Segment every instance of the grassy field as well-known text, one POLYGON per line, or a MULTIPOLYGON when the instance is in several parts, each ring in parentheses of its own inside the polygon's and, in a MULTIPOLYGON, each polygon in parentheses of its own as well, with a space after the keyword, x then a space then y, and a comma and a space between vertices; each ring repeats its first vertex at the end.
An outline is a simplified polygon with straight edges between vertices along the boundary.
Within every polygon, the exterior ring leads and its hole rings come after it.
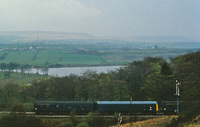
POLYGON ((136 49, 134 48, 130 49, 126 49, 122 46, 112 44, 104 46, 105 45, 89 44, 14 44, 6 45, 1 44, 0 51, 0 63, 8 63, 12 62, 20 64, 28 64, 34 66, 51 66, 57 64, 64 66, 78 66, 83 65, 81 66, 100 65, 116 65, 125 64, 134 60, 140 60, 144 58, 149 56, 158 57, 162 57, 169 60, 169 57, 174 57, 179 55, 188 53, 189 49, 164 49, 166 48, 158 49, 153 49, 149 48, 143 49, 136 49))
POLYGON ((34 74, 28 74, 16 73, 12 72, 14 73, 10 73, 9 77, 7 76, 5 76, 5 72, 0 72, 0 86, 3 85, 12 83, 13 84, 23 84, 28 83, 34 80, 34 79, 38 79, 47 78, 47 76, 40 75, 34 74))

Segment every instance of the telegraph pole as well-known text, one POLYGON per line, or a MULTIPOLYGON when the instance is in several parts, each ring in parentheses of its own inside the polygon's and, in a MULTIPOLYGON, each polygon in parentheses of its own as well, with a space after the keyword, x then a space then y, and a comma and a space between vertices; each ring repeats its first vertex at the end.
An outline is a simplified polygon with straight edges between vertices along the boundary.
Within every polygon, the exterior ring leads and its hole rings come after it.
POLYGON ((176 91, 175 96, 177 96, 177 114, 179 114, 179 103, 180 91, 180 87, 181 83, 180 82, 179 83, 177 79, 176 82, 176 91))

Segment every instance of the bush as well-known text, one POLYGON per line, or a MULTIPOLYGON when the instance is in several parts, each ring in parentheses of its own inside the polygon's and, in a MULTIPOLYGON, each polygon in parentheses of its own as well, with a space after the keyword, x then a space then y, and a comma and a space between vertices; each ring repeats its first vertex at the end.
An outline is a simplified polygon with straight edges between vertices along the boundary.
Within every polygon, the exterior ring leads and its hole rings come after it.
POLYGON ((200 103, 191 103, 191 104, 187 106, 187 110, 182 111, 178 117, 177 119, 172 119, 171 123, 168 125, 166 126, 169 127, 174 127, 178 126, 178 124, 185 122, 190 121, 198 115, 200 114, 200 110, 199 106, 200 108, 200 103))
POLYGON ((41 120, 37 118, 31 117, 24 117, 26 116, 22 117, 17 116, 9 115, 11 116, 6 116, 0 119, 0 127, 44 127, 44 126, 41 120))
POLYGON ((82 122, 80 123, 75 127, 89 127, 88 123, 86 122, 82 122))
POLYGON ((73 125, 72 121, 67 121, 69 122, 63 122, 57 125, 56 127, 73 127, 73 125))
POLYGON ((71 112, 70 113, 70 121, 74 124, 72 125, 76 125, 78 121, 77 116, 76 118, 76 113, 77 112, 73 111, 71 112))
POLYGON ((89 112, 86 117, 85 120, 86 118, 86 120, 89 124, 91 126, 95 124, 95 120, 94 116, 92 112, 89 112))

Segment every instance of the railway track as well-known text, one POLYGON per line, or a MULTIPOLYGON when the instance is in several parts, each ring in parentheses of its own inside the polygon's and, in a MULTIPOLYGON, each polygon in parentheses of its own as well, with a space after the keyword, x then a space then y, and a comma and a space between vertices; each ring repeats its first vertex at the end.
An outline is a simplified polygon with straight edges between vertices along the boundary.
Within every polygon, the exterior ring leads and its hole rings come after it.
MULTIPOLYGON (((17 112, 14 114, 20 114, 18 115, 24 114, 22 115, 32 116, 40 118, 69 118, 72 116, 68 114, 66 115, 47 114, 41 114, 39 115, 34 113, 36 112, 26 112, 20 113, 22 112, 17 112)), ((127 118, 130 117, 135 118, 133 117, 137 118, 135 117, 140 118, 153 118, 165 116, 170 116, 172 115, 167 115, 160 113, 156 113, 158 114, 133 114, 129 115, 131 114, 126 114, 122 115, 123 118, 127 118)), ((94 117, 105 118, 113 118, 116 116, 112 115, 105 115, 95 114, 94 112, 94 117)), ((75 117, 79 118, 83 118, 88 116, 86 115, 75 115, 75 117)), ((10 112, 6 111, 2 112, 0 112, 0 114, 10 114, 10 112)))
MULTIPOLYGON (((122 115, 123 118, 131 118, 129 117, 136 118, 155 118, 165 116, 167 115, 130 115, 132 116, 128 115, 122 115)), ((72 116, 70 115, 34 115, 35 117, 44 118, 69 118, 72 116)), ((97 115, 99 116, 95 116, 93 117, 102 118, 113 118, 116 116, 110 115, 97 115)), ((88 117, 85 115, 77 115, 74 117, 81 118, 88 117)))

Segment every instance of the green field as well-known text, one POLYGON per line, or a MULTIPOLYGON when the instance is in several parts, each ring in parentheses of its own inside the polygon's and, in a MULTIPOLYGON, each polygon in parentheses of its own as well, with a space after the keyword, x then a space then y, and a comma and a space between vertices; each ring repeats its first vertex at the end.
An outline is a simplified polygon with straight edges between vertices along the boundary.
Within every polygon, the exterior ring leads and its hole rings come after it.
POLYGON ((28 64, 34 66, 53 66, 57 65, 62 66, 90 66, 94 65, 98 66, 105 65, 116 65, 125 64, 134 60, 140 60, 144 58, 149 56, 158 57, 164 57, 165 59, 169 59, 169 57, 174 57, 183 54, 188 53, 189 49, 175 49, 159 48, 155 49, 149 48, 142 48, 138 49, 134 48, 134 44, 128 45, 127 44, 123 45, 111 43, 112 44, 102 44, 80 43, 82 44, 77 43, 55 44, 50 43, 46 44, 39 44, 32 43, 28 44, 1 44, 0 51, 0 63, 9 63, 11 62, 21 64, 28 64), (133 47, 128 49, 127 47, 133 47))
POLYGON ((6 84, 26 84, 31 82, 36 79, 48 78, 46 77, 49 77, 45 75, 43 76, 44 75, 31 74, 17 73, 15 72, 9 73, 9 76, 5 76, 5 73, 7 72, 0 72, 0 86, 2 86, 6 84))

